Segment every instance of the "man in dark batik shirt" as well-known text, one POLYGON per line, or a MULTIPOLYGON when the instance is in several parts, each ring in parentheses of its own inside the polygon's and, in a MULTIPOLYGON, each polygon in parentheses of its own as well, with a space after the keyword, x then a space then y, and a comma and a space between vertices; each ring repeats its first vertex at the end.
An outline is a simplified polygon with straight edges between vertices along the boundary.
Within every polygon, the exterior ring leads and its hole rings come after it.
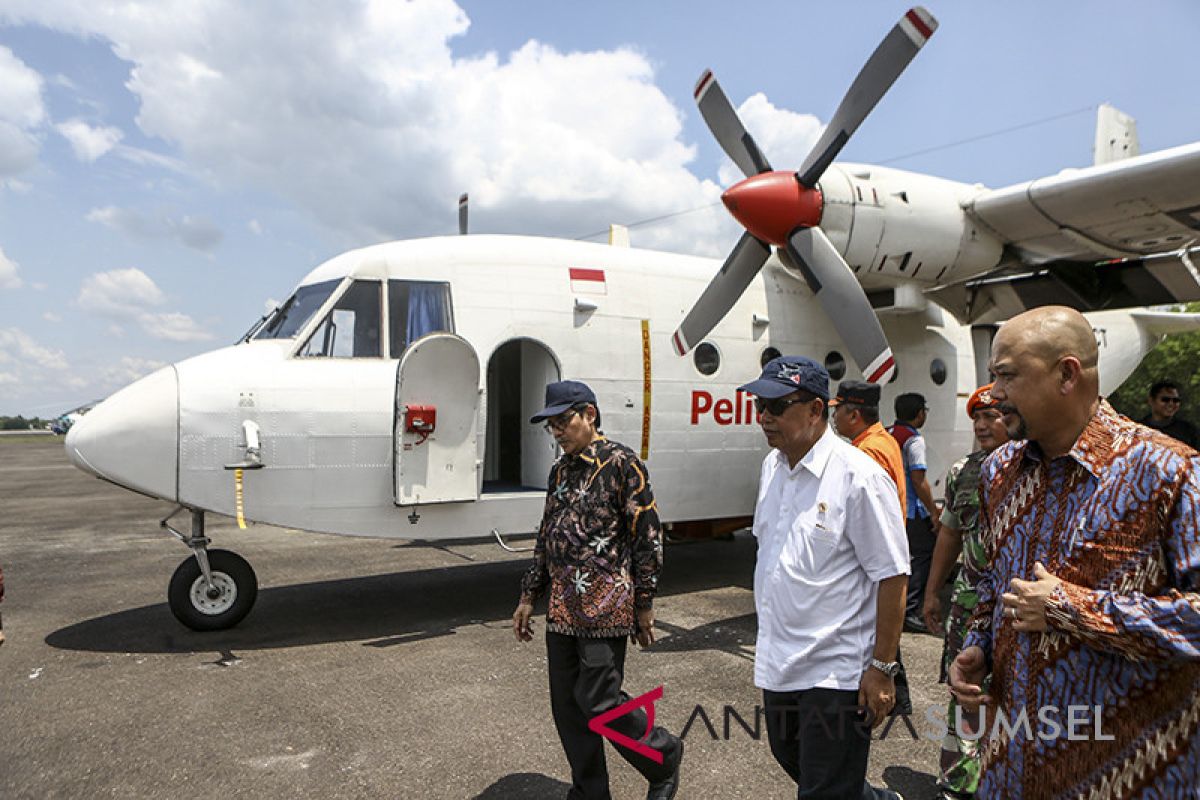
MULTIPOLYGON (((588 728, 588 721, 630 699, 621 689, 627 636, 644 647, 653 642, 653 600, 662 563, 662 533, 645 466, 629 448, 605 438, 599 430, 600 416, 594 392, 582 382, 564 381, 546 386, 546 406, 530 422, 544 422, 564 452, 550 472, 546 505, 536 541, 534 562, 522 580, 520 601, 513 617, 513 630, 519 641, 531 641, 533 604, 548 588, 547 645, 552 714, 572 772, 571 800, 602 800, 610 797, 602 737, 588 728)), ((639 708, 609 721, 606 726, 655 751, 656 759, 620 745, 616 751, 649 781, 648 800, 668 800, 676 795, 684 743, 659 726, 647 732, 647 715, 639 708)))

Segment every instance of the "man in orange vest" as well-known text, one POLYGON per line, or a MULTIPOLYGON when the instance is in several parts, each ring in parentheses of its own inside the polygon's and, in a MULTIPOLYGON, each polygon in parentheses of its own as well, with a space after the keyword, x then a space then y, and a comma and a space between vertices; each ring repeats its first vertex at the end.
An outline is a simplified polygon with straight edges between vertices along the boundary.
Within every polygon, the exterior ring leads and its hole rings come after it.
MULTIPOLYGON (((836 396, 829 401, 833 412, 830 420, 838 434, 850 440, 854 446, 868 455, 882 467, 896 486, 902 515, 906 507, 906 487, 902 454, 899 444, 879 421, 879 405, 881 390, 879 384, 857 381, 844 381, 838 384, 836 396)), ((895 677, 896 697, 894 713, 912 715, 910 689, 899 649, 895 657, 902 667, 895 677)))

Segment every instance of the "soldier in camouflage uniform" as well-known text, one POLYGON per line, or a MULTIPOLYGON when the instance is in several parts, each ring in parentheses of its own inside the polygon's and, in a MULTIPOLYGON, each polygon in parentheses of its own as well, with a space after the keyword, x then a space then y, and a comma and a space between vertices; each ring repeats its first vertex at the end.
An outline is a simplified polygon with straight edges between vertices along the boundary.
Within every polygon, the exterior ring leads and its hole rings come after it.
MULTIPOLYGON (((930 631, 942 629, 940 591, 961 552, 961 566, 953 587, 950 612, 945 622, 945 638, 940 682, 946 683, 949 666, 962 648, 968 622, 978 600, 975 587, 987 563, 986 553, 979 537, 980 489, 981 466, 990 452, 1009 439, 1001 415, 990 395, 990 384, 976 390, 968 402, 967 411, 974 424, 974 430, 980 449, 957 461, 949 470, 946 481, 945 506, 940 520, 941 526, 924 599, 924 616, 930 631)), ((952 696, 947 711, 948 730, 942 744, 938 784, 942 798, 970 798, 974 796, 980 773, 979 741, 958 736, 955 729, 956 703, 952 696)))

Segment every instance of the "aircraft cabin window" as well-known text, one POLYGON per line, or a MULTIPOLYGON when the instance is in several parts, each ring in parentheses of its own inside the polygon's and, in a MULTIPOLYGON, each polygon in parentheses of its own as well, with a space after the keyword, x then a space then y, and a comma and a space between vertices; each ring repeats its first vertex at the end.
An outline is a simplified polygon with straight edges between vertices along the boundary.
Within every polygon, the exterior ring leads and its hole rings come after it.
POLYGON ((824 360, 824 365, 832 380, 841 380, 846 373, 846 363, 844 357, 837 351, 831 351, 826 356, 824 360))
POLYGON ((930 368, 930 375, 932 380, 935 384, 940 386, 946 381, 948 373, 946 364, 941 358, 934 358, 931 363, 930 368))
POLYGON ((390 324, 390 352, 392 358, 399 358, 409 344, 432 332, 454 332, 449 283, 432 282, 388 280, 388 289, 390 324))
POLYGON ((381 282, 363 280, 352 283, 299 352, 300 357, 325 357, 346 358, 381 357, 381 282))
POLYGON ((712 375, 718 370, 720 363, 720 355, 715 345, 709 342, 703 342, 694 350, 694 364, 698 371, 705 375, 712 375))
POLYGON ((295 337, 341 282, 341 278, 328 281, 300 287, 279 309, 274 315, 255 335, 254 339, 285 339, 295 337))

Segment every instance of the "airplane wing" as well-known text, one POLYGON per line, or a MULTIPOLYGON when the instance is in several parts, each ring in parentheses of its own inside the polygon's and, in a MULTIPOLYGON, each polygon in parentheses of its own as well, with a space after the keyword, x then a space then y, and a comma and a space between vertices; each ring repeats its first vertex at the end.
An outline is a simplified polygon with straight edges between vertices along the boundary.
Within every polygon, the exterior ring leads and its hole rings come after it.
POLYGON ((960 283, 931 289, 929 295, 966 323, 1002 320, 1033 306, 1054 303, 1072 306, 1082 311, 1152 305, 1200 300, 1200 276, 1191 259, 1200 259, 1200 142, 1078 170, 979 194, 966 207, 968 213, 1008 243, 1009 256, 999 270, 960 283))

